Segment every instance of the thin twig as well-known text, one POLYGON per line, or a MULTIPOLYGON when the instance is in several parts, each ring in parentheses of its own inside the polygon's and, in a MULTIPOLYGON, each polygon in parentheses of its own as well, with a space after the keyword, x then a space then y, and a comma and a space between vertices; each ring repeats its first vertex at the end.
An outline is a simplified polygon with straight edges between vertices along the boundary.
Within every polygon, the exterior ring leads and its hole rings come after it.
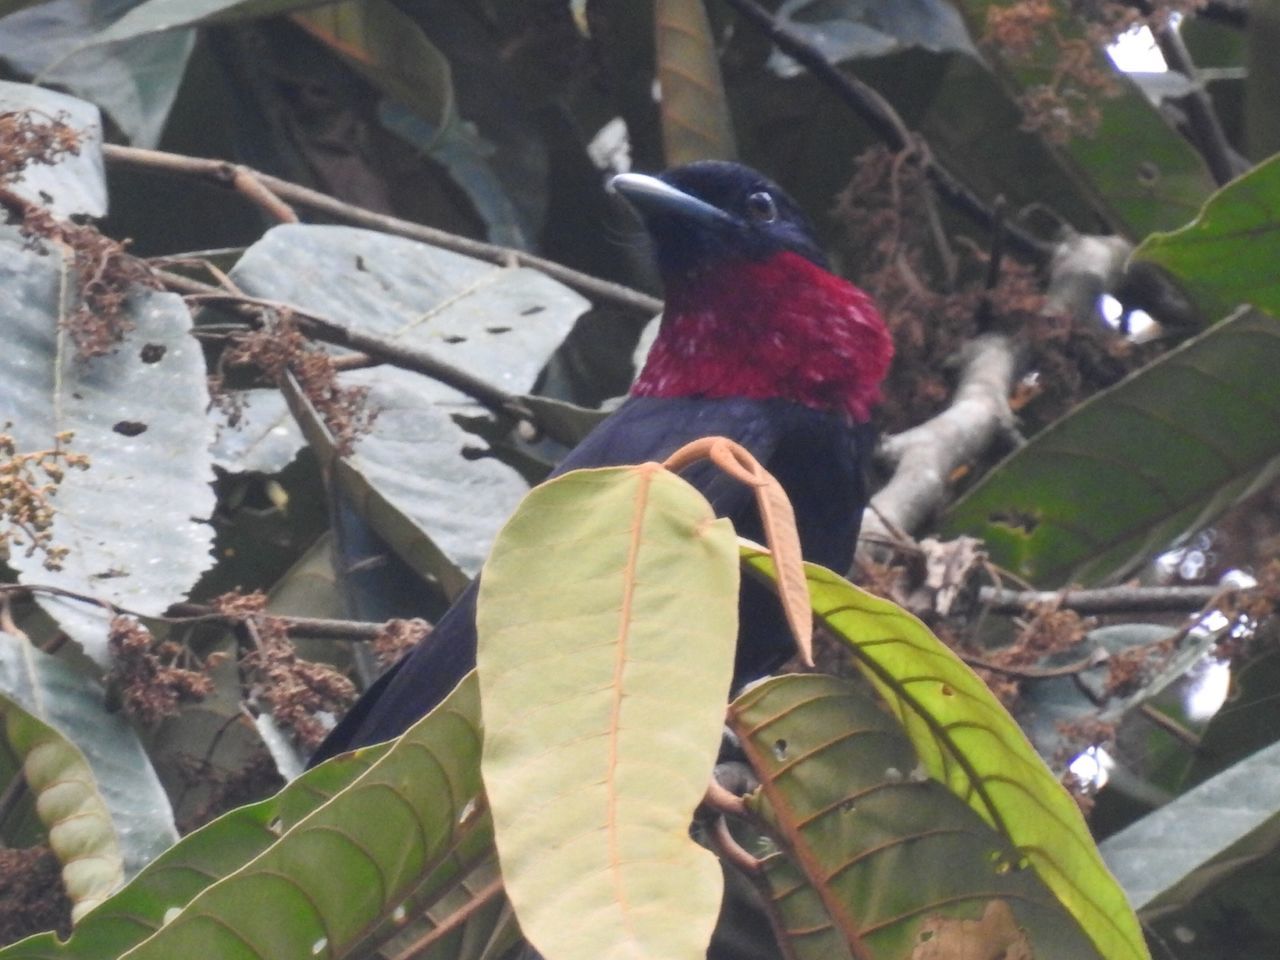
POLYGON ((978 601, 995 613, 1018 614, 1038 605, 1053 604, 1087 615, 1114 613, 1158 612, 1196 612, 1221 593, 1219 586, 1185 586, 1181 587, 1115 587, 1080 590, 1052 591, 1014 590, 991 587, 980 587, 978 601))
POLYGON ((232 185, 236 171, 243 171, 281 200, 321 213, 340 221, 377 231, 416 240, 499 265, 534 268, 597 301, 606 302, 649 316, 660 312, 662 304, 660 300, 636 290, 577 271, 555 262, 522 251, 470 239, 436 228, 378 213, 341 201, 315 190, 242 166, 221 161, 113 144, 103 144, 103 155, 108 163, 198 177, 223 185, 232 185))
POLYGON ((380 635, 386 627, 385 623, 351 621, 338 619, 282 616, 266 613, 234 615, 219 612, 205 605, 186 603, 173 604, 166 615, 160 616, 142 613, 93 596, 50 585, 30 584, 0 584, 0 599, 6 602, 12 599, 24 599, 36 594, 46 594, 97 606, 114 615, 120 615, 178 625, 208 623, 232 626, 254 620, 269 618, 284 623, 290 632, 318 639, 370 640, 380 635))
POLYGON ((157 270, 156 275, 168 290, 208 302, 220 302, 240 311, 253 320, 260 321, 259 311, 270 310, 289 315, 296 323, 299 331, 311 339, 360 351, 361 357, 346 361, 353 367, 372 366, 379 362, 425 375, 455 389, 490 409, 534 424, 548 436, 571 445, 576 438, 563 433, 555 422, 542 422, 520 399, 431 354, 408 345, 351 329, 293 304, 232 293, 178 274, 157 270))
POLYGON ((248 198, 275 220, 282 223, 299 223, 299 217, 292 208, 266 186, 255 172, 244 166, 236 165, 233 169, 231 180, 233 187, 248 198))
POLYGON ((1043 667, 1004 665, 977 657, 962 654, 961 658, 968 666, 986 670, 1016 679, 1044 679, 1075 675, 1100 664, 1092 655, 1065 665, 1054 667, 1043 667))
POLYGON ((1137 712, 1149 721, 1185 744, 1193 750, 1200 750, 1202 743, 1201 738, 1171 717, 1155 708, 1149 702, 1138 705, 1137 712))
MULTIPOLYGON (((992 230, 997 222, 995 212, 953 174, 935 159, 917 136, 913 135, 892 105, 873 88, 832 64, 822 52, 779 23, 772 14, 752 0, 728 0, 729 4, 775 43, 780 49, 806 68, 858 114, 874 133, 894 151, 916 151, 922 168, 940 194, 956 208, 984 227, 992 230)), ((1031 261, 1041 265, 1047 263, 1054 246, 1011 224, 1005 224, 1008 244, 1031 261)))
POLYGON ((475 913, 495 900, 505 892, 503 880, 499 877, 477 891, 471 900, 451 913, 444 921, 421 936, 396 955, 396 960, 422 956, 430 946, 465 924, 475 913))
POLYGON ((1156 31, 1156 40, 1168 66, 1186 76, 1191 83, 1192 91, 1178 101, 1185 110, 1194 140, 1206 162, 1217 184, 1221 186, 1249 169, 1248 162, 1231 147, 1211 98, 1176 26, 1167 24, 1156 31))

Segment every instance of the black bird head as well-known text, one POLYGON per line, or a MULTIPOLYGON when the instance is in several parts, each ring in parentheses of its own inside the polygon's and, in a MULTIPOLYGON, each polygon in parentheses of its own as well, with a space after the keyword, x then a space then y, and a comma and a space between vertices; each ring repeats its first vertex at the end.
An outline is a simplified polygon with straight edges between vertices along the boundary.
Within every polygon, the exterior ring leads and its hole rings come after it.
POLYGON ((667 291, 662 325, 632 392, 636 396, 782 399, 863 422, 869 418, 892 355, 892 343, 878 310, 865 292, 830 271, 806 217, 791 198, 767 177, 736 163, 705 161, 671 169, 657 177, 627 173, 614 177, 610 187, 631 202, 645 220, 667 291))
POLYGON ((812 225, 796 203, 775 183, 747 166, 723 161, 700 161, 669 170, 657 176, 629 173, 616 175, 610 182, 610 190, 624 196, 641 215, 653 241, 656 261, 668 284, 732 259, 764 260, 781 251, 792 251, 826 270, 828 261, 813 237, 812 225))

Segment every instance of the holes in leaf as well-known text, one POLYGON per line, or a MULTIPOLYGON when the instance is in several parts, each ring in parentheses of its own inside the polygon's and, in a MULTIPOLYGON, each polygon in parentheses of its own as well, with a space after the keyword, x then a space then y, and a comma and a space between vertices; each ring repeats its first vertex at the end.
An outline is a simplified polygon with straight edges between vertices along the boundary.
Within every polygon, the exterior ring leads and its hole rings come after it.
POLYGON ((147 425, 139 421, 126 421, 122 420, 113 425, 113 431, 127 437, 134 437, 140 435, 148 429, 147 425))
POLYGON ((1011 510, 1009 511, 997 511, 990 514, 988 519, 991 523, 1006 527, 1027 536, 1031 535, 1039 525, 1040 518, 1028 511, 1011 510))
POLYGON ((521 316, 531 316, 544 311, 545 307, 538 305, 533 305, 519 312, 521 316))
POLYGON ((954 695, 954 690, 948 684, 944 683, 940 686, 940 694, 945 697, 950 697, 954 695))
POLYGON ((327 937, 321 937, 314 942, 311 948, 311 954, 314 956, 319 956, 328 947, 328 941, 327 937))
POLYGON ((1136 170, 1136 176, 1139 183, 1144 186, 1150 187, 1155 185, 1161 180, 1161 171, 1157 164, 1148 160, 1140 163, 1136 170))
POLYGON ((147 364, 153 364, 158 362, 163 358, 167 351, 167 347, 161 344, 149 343, 143 346, 140 352, 140 359, 147 364))
POLYGON ((788 747, 788 742, 784 739, 777 739, 773 745, 773 752, 777 760, 781 761, 786 759, 788 747))
POLYGON ((454 345, 466 342, 467 337, 455 334, 451 334, 449 335, 445 335, 442 339, 447 344, 454 345))
POLYGON ((511 331, 513 329, 509 326, 494 326, 486 328, 486 332, 490 334, 497 335, 503 334, 511 331))

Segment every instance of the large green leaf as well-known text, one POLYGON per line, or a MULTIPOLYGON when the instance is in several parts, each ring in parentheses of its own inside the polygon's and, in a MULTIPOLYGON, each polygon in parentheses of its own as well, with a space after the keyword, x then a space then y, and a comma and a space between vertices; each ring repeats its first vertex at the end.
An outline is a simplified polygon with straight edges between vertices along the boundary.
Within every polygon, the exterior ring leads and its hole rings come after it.
POLYGON ((718 750, 724 701, 732 676, 737 621, 738 565, 735 534, 693 487, 654 464, 570 473, 535 489, 503 529, 482 575, 477 616, 479 677, 485 722, 483 769, 504 881, 525 936, 549 960, 596 957, 704 957, 724 885, 717 861, 689 838, 688 820, 706 790, 718 750))
POLYGON ((389 750, 389 745, 381 745, 339 758, 310 771, 285 790, 268 799, 229 812, 187 836, 153 861, 127 886, 78 924, 70 939, 63 944, 53 933, 37 935, 0 952, 4 960, 19 958, 60 957, 107 960, 123 954, 142 943, 215 881, 240 869, 274 845, 284 833, 352 783, 389 750))
POLYGON ((51 848, 61 863, 62 886, 71 904, 73 921, 98 904, 124 881, 123 866, 115 830, 84 757, 74 744, 0 693, 0 725, 6 738, 3 747, 21 767, 22 782, 5 781, 6 794, 22 785, 32 793, 51 848))
POLYGON ((480 789, 478 707, 474 677, 468 678, 436 709, 392 745, 369 748, 334 759, 305 774, 272 799, 231 812, 180 842, 122 891, 89 916, 66 945, 47 935, 30 939, 0 952, 2 960, 21 958, 196 957, 271 960, 296 957, 330 958, 360 955, 393 938, 419 909, 434 902, 491 859, 491 824, 480 789))
POLYGON ((64 883, 79 916, 177 839, 169 801, 135 733, 120 714, 107 712, 102 691, 92 680, 23 639, 0 632, 0 706, 10 746, 24 762, 27 782, 38 798, 37 807, 55 852, 64 864, 64 883))
POLYGON ((1280 870, 1280 764, 1280 745, 1270 745, 1106 839, 1100 848, 1147 924, 1170 947, 1169 956, 1193 958, 1209 956, 1273 956, 1280 941, 1280 925, 1270 905, 1280 870), (1223 916, 1250 918, 1239 930, 1222 922, 1223 916))
POLYGON ((43 203, 55 216, 66 218, 79 214, 95 217, 105 216, 107 209, 106 182, 102 156, 102 121, 98 109, 91 104, 59 92, 32 85, 0 81, 0 114, 23 110, 33 110, 36 116, 60 120, 79 134, 78 152, 60 157, 55 164, 32 164, 26 167, 16 179, 6 185, 14 192, 32 202, 43 203))
POLYGON ((15 12, 0 21, 0 56, 15 72, 47 85, 57 85, 105 110, 133 144, 153 148, 159 140, 195 42, 194 31, 177 31, 161 36, 143 36, 117 43, 97 43, 95 37, 102 25, 129 9, 135 0, 51 0, 15 12))
MULTIPOLYGON (((42 555, 15 548, 8 561, 26 582, 51 584, 156 615, 184 595, 210 563, 211 527, 197 519, 211 516, 214 506, 204 359, 198 344, 189 334, 191 319, 181 297, 145 289, 131 291, 124 317, 134 325, 111 354, 79 359, 64 325, 76 308, 71 254, 51 244, 45 253, 28 248, 14 228, 0 232, 0 314, 6 321, 6 344, 0 355, 0 423, 10 422, 19 451, 47 450, 59 432, 74 432, 68 448, 91 458, 89 470, 68 470, 54 497, 53 542, 70 550, 60 571, 45 570, 42 555)), ((107 663, 106 611, 41 594, 36 599, 98 663, 107 663)))
POLYGON ((672 166, 703 159, 734 159, 737 153, 720 70, 717 45, 703 0, 656 0, 654 10, 656 37, 656 74, 661 90, 660 109, 665 162, 672 166))
MULTIPOLYGON (((284 226, 275 228, 247 251, 230 275, 247 293, 300 306, 349 328, 424 350, 514 394, 531 389, 542 367, 588 304, 582 297, 534 270, 500 267, 404 239, 344 227, 284 226)), ((370 432, 357 440, 353 454, 340 460, 334 473, 378 534, 420 572, 439 578, 451 592, 458 589, 479 569, 495 531, 528 488, 517 472, 491 458, 466 459, 462 452, 482 445, 456 422, 455 415, 480 413, 478 406, 449 386, 399 368, 347 371, 338 378, 344 386, 369 388, 368 403, 378 414, 370 432)), ((311 422, 310 440, 326 462, 334 457, 332 442, 310 414, 302 415, 311 422)))
POLYGON ((229 393, 230 404, 212 407, 210 413, 216 427, 216 439, 211 451, 214 464, 231 473, 254 472, 268 474, 278 473, 290 464, 305 443, 287 404, 277 389, 253 389, 229 393), (228 413, 229 408, 236 411, 236 423, 232 427, 228 413))
POLYGON ((1276 156, 1219 190, 1206 204, 1195 220, 1177 231, 1149 236, 1135 253, 1135 257, 1155 262, 1175 274, 1207 311, 1221 316, 1240 303, 1250 303, 1280 318, 1280 277, 1274 265, 1280 261, 1280 156, 1276 156))
MULTIPOLYGON (((976 55, 977 51, 959 14, 953 6, 941 0, 902 0, 870 6, 863 0, 784 0, 776 12, 776 18, 790 30, 818 49, 830 62, 837 63, 856 58, 878 57, 904 48, 917 47, 936 52, 953 51, 976 55)), ((791 76, 801 72, 803 68, 788 56, 775 50, 770 60, 770 67, 782 76, 791 76)))
POLYGON ((145 0, 130 7, 113 23, 93 36, 88 43, 94 46, 116 43, 202 25, 233 22, 268 17, 321 5, 317 0, 145 0))
POLYGON ((1274 371, 1280 368, 1280 321, 1260 313, 1242 312, 1192 339, 1110 389, 1100 393, 1046 429, 996 467, 947 511, 943 531, 981 536, 998 563, 1039 584, 1090 583, 1118 577, 1139 562, 1200 527, 1262 485, 1280 469, 1280 396, 1274 371))
MULTIPOLYGON (((1148 957, 1139 926, 1118 885, 1105 867, 1078 808, 986 685, 918 620, 894 604, 866 593, 828 570, 808 564, 808 578, 815 615, 851 647, 857 667, 870 680, 902 726, 928 775, 944 784, 1010 840, 1089 935, 1098 951, 1107 958, 1148 957)), ((771 560, 756 548, 743 547, 743 556, 752 567, 771 576, 771 560)))
POLYGON ((1135 905, 1146 914, 1156 914, 1184 907, 1242 865, 1232 857, 1245 851, 1254 856, 1276 851, 1280 836, 1280 743, 1264 748, 1103 841, 1100 846, 1102 854, 1135 905), (1186 830, 1189 823, 1196 823, 1195 831, 1186 830), (1271 838, 1265 844, 1258 841, 1264 836, 1271 838))
POLYGON ((794 950, 802 957, 840 955, 904 959, 935 936, 951 936, 948 956, 966 956, 961 930, 995 940, 1002 934, 1026 943, 1037 959, 1098 957, 1079 927, 1010 842, 940 783, 921 774, 916 753, 897 723, 864 688, 827 676, 788 676, 767 681, 739 697, 731 706, 729 722, 761 779, 761 788, 747 800, 785 847, 792 869, 767 861, 765 874, 777 912, 786 919, 794 950), (980 932, 959 923, 985 916, 991 929, 980 932))
MULTIPOLYGON (((1063 62, 1073 56, 1092 57, 1089 68, 1112 79, 1115 95, 1092 95, 1088 100, 1100 110, 1100 122, 1095 136, 1077 135, 1055 149, 1062 163, 1093 200, 1095 207, 1116 231, 1135 238, 1185 222, 1215 188, 1203 160, 1187 140, 1170 127, 1134 82, 1115 68, 1102 49, 1089 50, 1079 15, 1065 1, 1052 3, 1052 21, 1035 27, 1043 34, 1027 60, 1011 63, 993 48, 996 71, 1012 93, 1021 93, 1058 80, 1063 62)), ((983 33, 989 9, 1009 5, 987 0, 964 0, 959 6, 975 35, 983 33)))

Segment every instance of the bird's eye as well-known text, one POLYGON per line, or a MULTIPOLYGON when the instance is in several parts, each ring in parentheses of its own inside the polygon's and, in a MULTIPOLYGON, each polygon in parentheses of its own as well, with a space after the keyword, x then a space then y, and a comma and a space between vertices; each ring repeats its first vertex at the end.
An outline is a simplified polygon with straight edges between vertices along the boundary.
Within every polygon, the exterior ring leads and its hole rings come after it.
POLYGON ((768 191, 759 191, 749 195, 746 200, 746 209, 751 218, 756 222, 767 223, 774 221, 777 217, 777 208, 774 199, 768 191))

